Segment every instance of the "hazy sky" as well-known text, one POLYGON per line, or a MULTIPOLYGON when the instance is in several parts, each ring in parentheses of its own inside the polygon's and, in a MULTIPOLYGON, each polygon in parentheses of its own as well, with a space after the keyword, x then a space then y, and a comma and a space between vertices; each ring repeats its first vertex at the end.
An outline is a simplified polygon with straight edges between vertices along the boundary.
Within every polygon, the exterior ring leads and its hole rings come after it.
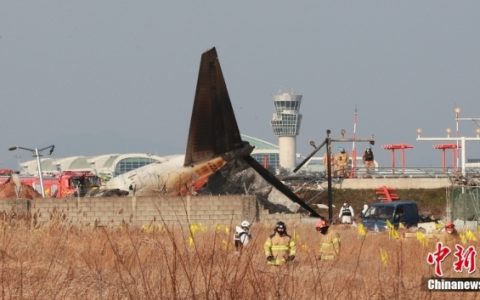
MULTIPOLYGON (((8 146, 41 147, 56 144, 55 157, 132 152, 148 152, 164 155, 184 152, 201 52, 216 46, 241 132, 277 143, 270 126, 273 109, 272 95, 280 90, 291 90, 303 95, 302 107, 303 121, 297 141, 297 150, 305 155, 311 151, 310 140, 322 141, 328 127, 337 135, 343 127, 351 134, 355 106, 359 113, 358 136, 367 137, 374 133, 377 143, 373 149, 381 165, 390 165, 390 153, 381 146, 390 143, 410 143, 416 148, 407 153, 407 166, 441 166, 440 153, 432 148, 433 142, 416 142, 416 128, 421 127, 425 136, 445 136, 445 127, 455 128, 453 106, 461 106, 461 117, 480 117, 480 1, 367 1, 126 1, 122 0, 42 1, 1 0, 0 5, 0 92, 1 114, 0 167, 18 167, 17 162, 32 159, 26 151, 8 152, 8 146)), ((475 133, 475 123, 460 122, 461 133, 472 137, 475 133)), ((476 141, 467 147, 467 157, 480 157, 480 145, 476 141)))

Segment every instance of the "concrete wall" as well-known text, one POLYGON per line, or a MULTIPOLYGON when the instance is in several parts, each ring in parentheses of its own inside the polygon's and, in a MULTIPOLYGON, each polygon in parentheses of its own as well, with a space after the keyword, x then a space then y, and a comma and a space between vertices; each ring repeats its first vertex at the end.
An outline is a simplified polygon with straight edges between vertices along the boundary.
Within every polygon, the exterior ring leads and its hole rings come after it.
POLYGON ((258 206, 255 196, 197 196, 193 197, 132 197, 98 198, 61 199, 11 200, 0 200, 0 211, 4 211, 8 215, 13 213, 20 214, 30 214, 36 222, 45 222, 57 217, 76 225, 114 226, 125 222, 130 224, 139 226, 153 223, 184 224, 192 223, 213 224, 224 224, 237 223, 243 219, 256 220, 260 215, 266 213, 258 206))
POLYGON ((31 217, 33 223, 46 223, 53 219, 59 219, 71 224, 81 226, 116 226, 125 223, 137 226, 156 224, 164 224, 183 225, 197 223, 208 225, 215 224, 236 225, 243 220, 262 223, 273 228, 274 224, 280 220, 292 225, 312 221, 306 215, 292 213, 271 213, 259 204, 255 196, 231 195, 233 196, 204 196, 182 197, 113 197, 68 199, 0 200, 0 217, 9 216, 16 216, 31 217))
MULTIPOLYGON (((372 190, 382 186, 387 186, 392 188, 401 189, 434 189, 448 187, 452 185, 452 182, 447 178, 364 178, 366 179, 361 178, 357 179, 346 179, 339 181, 333 182, 333 188, 340 189, 370 189, 372 190)), ((322 187, 327 188, 327 182, 322 183, 322 187)))

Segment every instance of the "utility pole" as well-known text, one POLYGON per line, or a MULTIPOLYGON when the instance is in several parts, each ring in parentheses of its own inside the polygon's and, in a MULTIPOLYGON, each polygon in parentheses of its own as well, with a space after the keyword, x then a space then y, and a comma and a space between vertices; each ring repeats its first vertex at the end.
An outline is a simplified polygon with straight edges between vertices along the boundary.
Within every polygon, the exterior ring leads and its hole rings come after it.
POLYGON ((356 142, 356 132, 358 120, 358 116, 357 107, 355 107, 354 118, 353 134, 352 151, 352 168, 350 173, 350 177, 354 177, 356 173, 356 170, 357 154, 355 140, 356 142))
MULTIPOLYGON (((456 167, 458 171, 459 161, 459 155, 458 151, 459 147, 459 139, 458 141, 459 135, 459 115, 461 110, 459 106, 455 106, 454 109, 456 124, 456 139, 457 137, 456 144, 456 167)), ((463 145, 462 148, 463 150, 463 145)))
POLYGON ((45 192, 43 180, 43 173, 42 173, 40 157, 42 157, 41 152, 50 148, 49 153, 50 156, 53 152, 55 147, 56 146, 52 145, 46 147, 38 149, 39 148, 30 148, 19 146, 13 146, 7 149, 10 151, 13 151, 19 149, 23 150, 30 151, 36 159, 37 165, 37 169, 40 183, 42 198, 45 198, 45 192))
POLYGON ((332 181, 331 158, 332 153, 331 148, 332 143, 339 142, 345 143, 350 142, 367 142, 374 146, 375 143, 373 135, 370 139, 344 138, 345 132, 346 131, 342 130, 342 138, 332 139, 330 136, 332 130, 328 129, 326 131, 326 137, 324 141, 317 147, 314 141, 309 142, 315 149, 312 153, 305 158, 292 172, 296 172, 318 152, 322 147, 326 145, 327 167, 327 191, 328 199, 329 221, 330 225, 333 218, 333 200, 332 181))
POLYGON ((326 141, 327 146, 326 150, 327 154, 327 191, 328 203, 329 217, 329 221, 330 225, 332 223, 333 215, 333 201, 332 180, 331 159, 331 140, 330 135, 331 131, 328 129, 326 132, 327 136, 326 141))

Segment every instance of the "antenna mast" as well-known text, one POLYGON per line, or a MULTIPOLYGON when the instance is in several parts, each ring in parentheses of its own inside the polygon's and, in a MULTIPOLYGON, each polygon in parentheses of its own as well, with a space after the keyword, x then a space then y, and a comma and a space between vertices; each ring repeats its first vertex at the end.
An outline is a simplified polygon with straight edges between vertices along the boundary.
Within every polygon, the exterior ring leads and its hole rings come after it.
POLYGON ((351 169, 350 178, 351 178, 355 177, 356 167, 357 154, 356 149, 355 140, 356 142, 356 131, 358 119, 358 111, 356 105, 355 107, 354 115, 353 130, 352 150, 352 165, 351 169))

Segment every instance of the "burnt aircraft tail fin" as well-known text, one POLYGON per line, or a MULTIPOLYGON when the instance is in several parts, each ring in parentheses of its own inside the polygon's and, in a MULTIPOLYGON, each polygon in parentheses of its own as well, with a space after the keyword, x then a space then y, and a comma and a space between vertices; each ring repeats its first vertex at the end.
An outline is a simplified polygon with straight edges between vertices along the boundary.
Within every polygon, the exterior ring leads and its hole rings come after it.
POLYGON ((202 54, 190 126, 184 165, 186 166, 213 158, 229 151, 241 148, 243 144, 228 93, 218 58, 216 49, 212 48, 202 54))
POLYGON ((261 176, 268 182, 293 201, 299 204, 313 216, 318 216, 318 213, 297 196, 287 187, 273 175, 259 164, 250 154, 253 148, 246 142, 242 141, 224 79, 218 58, 215 47, 202 54, 190 126, 186 152, 184 166, 190 166, 196 163, 206 161, 215 157, 228 154, 229 157, 242 160, 247 163, 261 176))

